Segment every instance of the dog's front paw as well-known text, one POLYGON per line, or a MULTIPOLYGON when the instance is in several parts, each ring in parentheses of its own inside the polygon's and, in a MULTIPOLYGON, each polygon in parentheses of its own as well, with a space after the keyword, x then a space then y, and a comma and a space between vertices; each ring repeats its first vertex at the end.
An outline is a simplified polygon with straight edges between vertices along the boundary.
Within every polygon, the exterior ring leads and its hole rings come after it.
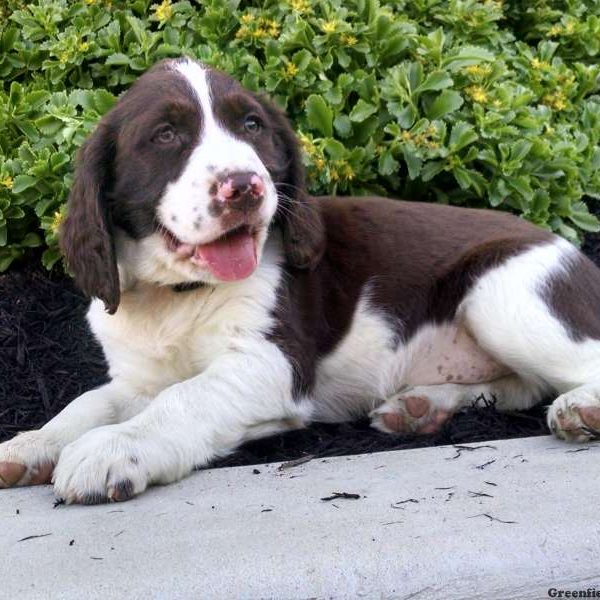
POLYGON ((144 458, 139 441, 116 425, 109 425, 91 431, 64 448, 54 472, 53 480, 55 495, 67 503, 95 504, 113 501, 125 501, 144 491, 149 483, 149 474, 144 464, 144 458))
POLYGON ((35 430, 22 433, 10 440, 0 444, 0 488, 50 483, 52 472, 60 454, 60 445, 55 441, 43 430, 35 430))

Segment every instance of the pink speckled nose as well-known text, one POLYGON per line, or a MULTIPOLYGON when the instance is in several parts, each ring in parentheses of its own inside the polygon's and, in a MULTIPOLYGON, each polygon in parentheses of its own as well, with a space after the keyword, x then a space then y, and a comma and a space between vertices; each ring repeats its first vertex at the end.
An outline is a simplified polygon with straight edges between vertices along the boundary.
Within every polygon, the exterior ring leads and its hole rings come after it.
POLYGON ((265 185, 263 180, 258 174, 250 172, 231 173, 219 183, 217 189, 217 198, 230 207, 237 210, 246 210, 258 207, 262 201, 265 193, 265 185))

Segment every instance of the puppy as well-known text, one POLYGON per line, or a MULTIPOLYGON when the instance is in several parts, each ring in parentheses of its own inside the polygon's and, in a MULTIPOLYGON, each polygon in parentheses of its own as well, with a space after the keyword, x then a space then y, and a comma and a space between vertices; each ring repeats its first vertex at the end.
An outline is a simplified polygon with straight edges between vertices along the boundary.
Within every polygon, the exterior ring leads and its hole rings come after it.
POLYGON ((81 149, 60 242, 78 286, 93 299, 88 312, 89 325, 102 346, 110 368, 110 383, 80 396, 40 430, 26 432, 0 446, 0 487, 53 482, 56 495, 71 504, 126 500, 153 485, 176 481, 248 440, 303 426, 312 421, 343 421, 369 414, 374 427, 389 433, 433 433, 455 412, 482 395, 496 397, 498 410, 526 409, 550 393, 557 396, 548 413, 548 425, 561 439, 586 441, 600 429, 600 272, 568 242, 505 213, 374 198, 312 198, 306 193, 298 144, 285 116, 266 99, 246 91, 231 77, 188 59, 164 61, 143 75, 106 115, 81 149))

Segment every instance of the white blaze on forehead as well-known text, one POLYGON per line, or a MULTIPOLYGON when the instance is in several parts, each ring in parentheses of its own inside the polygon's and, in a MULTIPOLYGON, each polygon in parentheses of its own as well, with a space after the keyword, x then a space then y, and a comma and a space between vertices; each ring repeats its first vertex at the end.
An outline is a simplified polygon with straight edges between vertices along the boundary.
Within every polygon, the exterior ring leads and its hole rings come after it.
POLYGON ((193 244, 203 244, 221 235, 220 222, 209 214, 208 208, 212 200, 210 189, 219 175, 244 171, 256 172, 265 180, 266 194, 260 210, 267 222, 275 212, 277 202, 275 189, 265 166, 252 146, 235 136, 218 122, 212 109, 218 98, 212 97, 207 69, 190 59, 175 63, 173 68, 185 78, 195 96, 201 112, 199 137, 183 171, 177 180, 168 184, 158 209, 159 216, 164 224, 181 240, 193 244))

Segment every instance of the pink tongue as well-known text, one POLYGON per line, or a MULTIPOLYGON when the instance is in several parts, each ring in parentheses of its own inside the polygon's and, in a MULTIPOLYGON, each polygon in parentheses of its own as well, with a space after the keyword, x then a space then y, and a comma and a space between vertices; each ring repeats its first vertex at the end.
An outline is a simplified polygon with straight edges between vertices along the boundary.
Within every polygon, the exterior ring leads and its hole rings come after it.
POLYGON ((256 268, 257 262, 255 244, 253 236, 245 230, 204 245, 197 246, 194 256, 206 262, 209 270, 217 278, 224 281, 233 281, 243 279, 252 274, 256 268))

